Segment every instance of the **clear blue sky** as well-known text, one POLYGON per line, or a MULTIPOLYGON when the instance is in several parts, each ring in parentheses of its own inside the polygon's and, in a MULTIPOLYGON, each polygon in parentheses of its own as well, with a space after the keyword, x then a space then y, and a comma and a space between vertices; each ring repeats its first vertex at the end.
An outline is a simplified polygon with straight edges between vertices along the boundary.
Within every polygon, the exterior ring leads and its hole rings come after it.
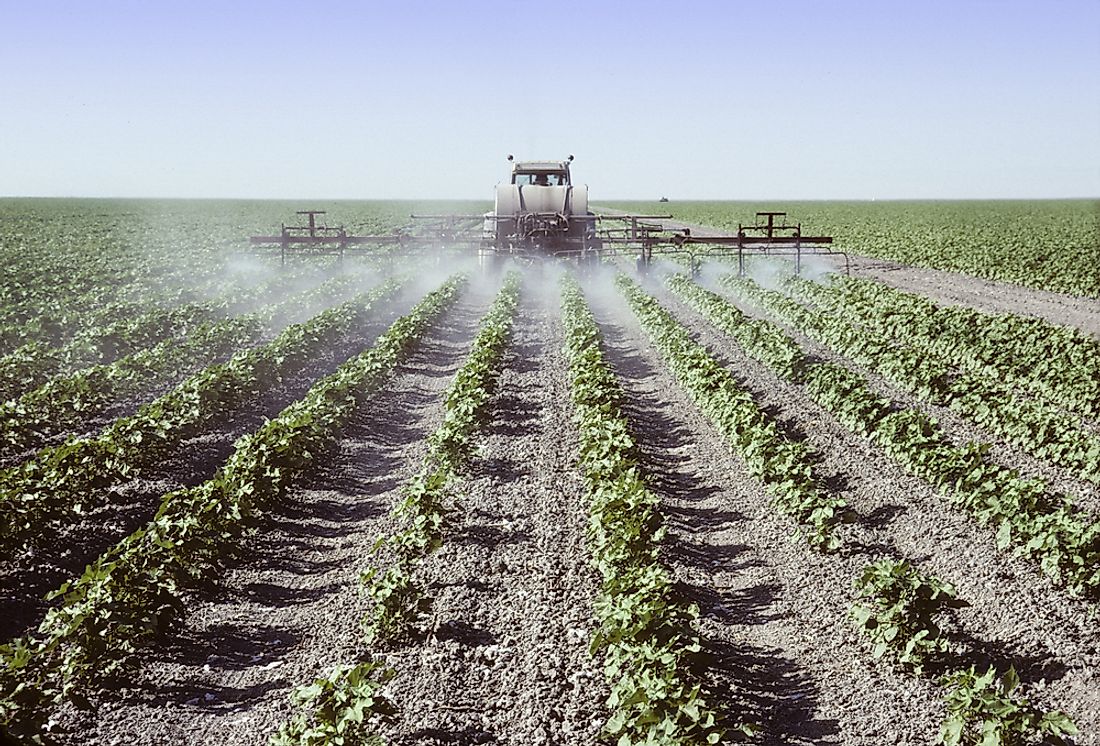
POLYGON ((490 198, 492 184, 504 177, 507 152, 527 159, 576 155, 575 174, 600 199, 995 198, 1100 197, 1100 0, 801 1, 527 2, 119 2, 115 0, 0 0, 4 38, 0 46, 0 195, 346 198, 490 198))

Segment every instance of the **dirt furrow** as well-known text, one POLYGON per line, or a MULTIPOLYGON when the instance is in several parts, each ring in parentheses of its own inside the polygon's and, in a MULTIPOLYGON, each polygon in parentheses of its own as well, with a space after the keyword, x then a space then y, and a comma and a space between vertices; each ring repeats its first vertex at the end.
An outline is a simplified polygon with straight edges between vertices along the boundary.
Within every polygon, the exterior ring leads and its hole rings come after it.
POLYGON ((41 616, 47 606, 41 597, 74 574, 79 574, 88 563, 127 534, 150 519, 159 506, 159 498, 167 492, 196 484, 210 477, 231 453, 234 442, 299 398, 319 379, 335 370, 342 362, 370 346, 396 317, 410 308, 428 289, 417 287, 408 290, 389 302, 381 303, 369 321, 277 386, 272 386, 252 403, 229 412, 219 421, 210 422, 203 433, 186 441, 171 458, 149 470, 146 474, 125 484, 110 488, 112 496, 96 508, 56 529, 53 536, 28 553, 0 564, 0 602, 9 613, 0 618, 0 638, 6 640, 19 634, 41 616))
POLYGON ((434 631, 426 640, 401 647, 387 657, 399 674, 392 686, 405 718, 392 732, 393 743, 411 745, 492 743, 531 746, 591 746, 602 723, 605 689, 598 663, 588 656, 596 578, 587 563, 581 481, 575 467, 576 437, 572 426, 564 343, 556 292, 538 298, 538 281, 528 280, 490 414, 491 420, 470 473, 458 486, 453 528, 441 549, 427 560, 422 571, 434 599, 434 631))
MULTIPOLYGON (((847 615, 851 584, 863 562, 860 556, 822 556, 792 541, 792 524, 773 510, 768 497, 677 385, 629 312, 608 289, 592 288, 590 298, 607 340, 609 357, 627 389, 630 415, 670 521, 668 558, 685 588, 700 603, 705 656, 716 690, 735 692, 725 704, 732 718, 761 724, 768 744, 933 744, 940 708, 934 686, 870 662, 847 615)), ((766 384, 758 371, 735 365, 735 376, 754 390, 766 384)), ((826 465, 821 471, 832 489, 846 489, 839 471, 826 465)), ((783 415, 783 406, 772 402, 770 414, 783 415)), ((810 428, 823 429, 824 422, 807 422, 810 428)))
MULTIPOLYGON (((993 432, 977 425, 946 407, 929 403, 863 366, 831 350, 823 344, 807 336, 784 320, 769 314, 762 309, 734 296, 717 282, 703 282, 706 287, 724 298, 748 316, 765 320, 780 327, 806 351, 816 359, 836 363, 857 372, 867 380, 874 391, 905 407, 921 410, 935 417, 945 435, 954 443, 981 442, 991 445, 989 456, 995 463, 1018 470, 1023 476, 1040 478, 1048 483, 1053 491, 1072 496, 1081 507, 1100 515, 1100 486, 1084 481, 1068 469, 1033 456, 1020 446, 1008 442, 993 432)), ((662 294, 662 298, 702 320, 700 316, 670 294, 662 294)))
POLYGON ((353 420, 342 441, 338 455, 297 491, 287 505, 262 523, 232 560, 217 587, 197 597, 175 638, 151 654, 132 680, 117 691, 106 692, 96 720, 74 720, 75 732, 85 732, 70 743, 113 744, 262 744, 291 715, 290 690, 361 654, 360 621, 366 609, 358 581, 403 481, 412 475, 425 451, 424 438, 441 422, 441 396, 464 357, 490 297, 487 292, 469 292, 399 369, 395 378, 353 420))
MULTIPOLYGON (((1012 663, 1033 689, 1034 699, 1045 707, 1062 709, 1075 719, 1083 733, 1100 735, 1100 677, 1100 641, 1088 603, 1069 598, 1053 586, 1033 563, 996 550, 993 529, 982 529, 968 516, 951 508, 931 487, 909 475, 871 444, 851 434, 797 387, 782 381, 761 365, 745 357, 734 342, 663 290, 653 288, 660 298, 714 355, 744 377, 757 400, 774 409, 794 432, 802 434, 824 458, 819 469, 847 499, 856 519, 845 531, 851 557, 858 560, 853 570, 884 554, 908 558, 926 572, 954 585, 971 607, 959 612, 960 638, 970 652, 967 660, 981 664, 996 663, 1002 670, 1012 663)), ((1091 734, 1079 743, 1096 743, 1091 734)))

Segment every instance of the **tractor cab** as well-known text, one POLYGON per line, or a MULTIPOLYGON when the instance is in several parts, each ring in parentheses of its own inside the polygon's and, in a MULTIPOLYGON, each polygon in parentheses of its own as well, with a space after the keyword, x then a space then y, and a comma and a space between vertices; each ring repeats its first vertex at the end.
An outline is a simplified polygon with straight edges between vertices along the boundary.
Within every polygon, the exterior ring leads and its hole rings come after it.
POLYGON ((541 186, 564 187, 571 185, 569 166, 570 159, 566 161, 513 162, 511 184, 518 186, 541 186))

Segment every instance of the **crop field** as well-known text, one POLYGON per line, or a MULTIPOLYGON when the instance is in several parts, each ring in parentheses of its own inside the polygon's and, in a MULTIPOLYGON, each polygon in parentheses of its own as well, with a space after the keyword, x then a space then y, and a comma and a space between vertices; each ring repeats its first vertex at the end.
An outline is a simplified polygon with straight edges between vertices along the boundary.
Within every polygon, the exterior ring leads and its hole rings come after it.
MULTIPOLYGON (((42 744, 508 744, 514 746, 765 744, 1100 744, 1100 202, 785 203, 791 218, 835 238, 851 262, 814 257, 800 276, 784 260, 755 258, 741 277, 734 261, 660 262, 642 275, 631 260, 586 267, 550 261, 483 271, 472 258, 376 256, 289 261, 243 255, 249 237, 292 219, 300 204, 271 202, 0 199, 0 610, 0 741, 42 744)), ((413 213, 482 212, 482 203, 335 202, 317 206, 357 233, 394 231, 413 213)), ((733 231, 765 204, 609 203, 707 230, 733 231)))

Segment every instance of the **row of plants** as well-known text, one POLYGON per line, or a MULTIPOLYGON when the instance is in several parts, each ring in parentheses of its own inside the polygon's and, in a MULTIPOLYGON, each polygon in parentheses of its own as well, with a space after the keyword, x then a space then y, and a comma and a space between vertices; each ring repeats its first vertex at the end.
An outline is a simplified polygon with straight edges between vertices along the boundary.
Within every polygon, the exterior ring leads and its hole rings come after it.
MULTIPOLYGON (((931 664, 943 668, 950 641, 935 617, 942 611, 967 606, 956 597, 954 587, 923 575, 906 560, 883 559, 867 566, 856 584, 858 598, 851 611, 854 622, 870 642, 872 655, 877 659, 885 657, 919 675, 931 664)), ((875 418, 891 416, 889 403, 874 395, 860 380, 841 367, 809 360, 791 338, 770 322, 749 318, 721 297, 697 285, 681 274, 668 278, 668 284, 678 296, 735 339, 749 355, 768 365, 783 378, 806 386, 814 398, 860 434, 873 435, 875 418)), ((1039 713, 1014 693, 1015 686, 995 687, 996 669, 978 675, 971 666, 940 677, 947 690, 945 700, 949 714, 941 732, 941 740, 948 744, 979 744, 986 735, 994 732, 1004 739, 988 743, 1017 743, 1008 736, 1043 736, 1075 732, 1072 724, 1061 712, 1039 713)), ((1009 683, 1016 673, 1010 669, 1004 676, 1009 683)))
POLYGON ((975 666, 957 667, 951 655, 954 644, 942 625, 941 615, 969 605, 957 597, 954 587, 922 573, 905 560, 882 559, 868 565, 856 582, 857 599, 850 608, 853 621, 869 642, 875 659, 887 659, 919 676, 931 667, 943 671, 937 680, 945 689, 944 701, 947 713, 938 740, 948 746, 1010 746, 1038 742, 1048 743, 1079 732, 1072 720, 1060 711, 1043 712, 1021 696, 1019 678, 1013 666, 1001 673, 992 665, 979 673, 975 666))
POLYGON ((187 292, 182 291, 151 294, 141 302, 130 300, 107 303, 74 318, 62 317, 51 322, 47 319, 36 319, 34 325, 24 328, 31 338, 0 359, 0 400, 11 400, 47 382, 52 378, 71 374, 90 366, 107 364, 142 351, 165 340, 182 338, 193 331, 230 317, 271 297, 284 296, 310 280, 311 272, 298 271, 282 274, 266 281, 244 285, 216 278, 187 292), (34 329, 42 334, 30 334, 34 329))
POLYGON ((637 446, 622 410, 623 392, 601 349, 601 334, 576 281, 567 275, 562 278, 562 307, 575 422, 580 436, 579 466, 585 478, 588 513, 587 543, 602 584, 594 605, 598 626, 591 644, 591 652, 603 654, 605 675, 610 688, 604 736, 621 746, 711 744, 721 742, 726 729, 691 665, 700 648, 697 607, 679 598, 672 575, 659 557, 666 532, 657 497, 644 483, 637 446))
MULTIPOLYGON (((951 641, 936 619, 941 612, 965 607, 952 586, 918 572, 908 561, 883 559, 868 565, 856 582, 857 600, 850 611, 854 622, 869 641, 873 658, 886 658, 920 676, 929 663, 942 669, 946 663, 951 641)), ((808 387, 814 397, 848 426, 865 435, 873 435, 875 417, 889 417, 889 403, 874 395, 865 384, 841 367, 808 359, 793 340, 772 323, 748 317, 719 296, 697 285, 681 274, 668 278, 667 284, 682 299, 731 336, 753 357, 768 365, 783 378, 808 387)), ((1023 737, 1071 734, 1077 731, 1062 712, 1039 713, 1016 693, 1015 670, 1006 671, 1001 684, 996 684, 997 673, 994 667, 979 675, 972 666, 943 675, 939 680, 946 688, 945 703, 949 714, 940 732, 943 744, 1023 743, 1023 737), (1002 740, 982 741, 993 733, 1002 740)))
MULTIPOLYGON (((6 265, 8 282, 0 289, 0 298, 10 289, 28 288, 31 292, 28 298, 0 300, 0 354, 6 355, 22 345, 36 342, 54 346, 63 344, 88 327, 104 327, 142 314, 152 307, 169 308, 199 301, 223 291, 233 291, 235 282, 226 283, 224 276, 209 268, 177 268, 174 273, 154 263, 151 257, 130 256, 121 260, 123 266, 106 270, 93 264, 86 255, 67 259, 55 273, 49 271, 45 276, 21 274, 19 269, 6 265)), ((35 260, 49 266, 48 258, 38 255, 35 260)))
POLYGON ((141 406, 134 414, 116 420, 95 437, 71 437, 61 444, 42 449, 35 458, 0 472, 0 552, 9 553, 27 542, 49 535, 44 524, 86 511, 92 506, 110 499, 109 488, 134 477, 172 455, 186 439, 201 432, 210 421, 222 420, 302 369, 310 361, 322 356, 375 313, 377 305, 394 295, 402 283, 392 279, 374 289, 323 312, 303 323, 289 326, 267 344, 235 353, 228 361, 205 368, 160 397, 141 406))
POLYGON ((387 569, 369 568, 360 577, 372 604, 363 622, 365 637, 370 642, 389 643, 409 636, 430 607, 430 600, 414 579, 415 570, 426 556, 441 546, 446 530, 447 502, 453 480, 466 467, 473 455, 474 439, 484 420, 511 334, 520 291, 521 276, 513 272, 506 279, 494 302, 482 320, 470 351, 443 398, 443 421, 428 438, 428 450, 416 475, 403 487, 401 497, 393 509, 393 517, 399 528, 378 540, 375 550, 384 550, 391 560, 387 569))
POLYGON ((220 557, 261 512, 284 499, 291 485, 333 451, 349 418, 379 389, 431 325, 456 301, 466 279, 456 275, 393 323, 368 350, 344 362, 335 372, 318 381, 303 398, 286 407, 278 416, 236 442, 233 453, 213 477, 199 486, 166 494, 154 519, 89 565, 81 576, 65 583, 48 597, 61 603, 49 610, 35 631, 0 648, 0 724, 8 736, 29 739, 40 735, 52 708, 65 700, 81 701, 93 685, 121 672, 134 661, 138 649, 170 626, 186 608, 186 589, 216 573, 220 557))
MULTIPOLYGON (((750 394, 739 385, 729 371, 710 355, 675 318, 672 314, 628 277, 620 275, 615 282, 678 381, 746 465, 750 474, 764 485, 780 512, 794 519, 801 526, 801 534, 811 546, 824 551, 837 549, 841 541, 835 530, 845 504, 843 499, 820 489, 812 472, 813 454, 804 443, 792 441, 781 433, 775 421, 761 410, 750 394)), ((791 351, 769 347, 780 360, 791 351)))
POLYGON ((0 399, 9 400, 44 383, 53 377, 69 374, 92 365, 106 364, 154 345, 165 339, 182 337, 197 326, 218 321, 272 294, 277 294, 300 280, 292 273, 263 282, 242 286, 215 278, 189 291, 147 293, 140 301, 131 299, 104 303, 83 314, 64 315, 54 318, 42 317, 9 332, 16 335, 23 333, 26 339, 20 346, 0 358, 0 399))
POLYGON ((51 380, 18 398, 0 404, 0 455, 8 456, 42 447, 48 438, 73 430, 106 411, 111 404, 159 385, 178 383, 182 378, 228 357, 239 349, 257 346, 290 313, 303 308, 313 308, 344 291, 351 284, 352 278, 341 276, 247 314, 218 321, 201 323, 182 339, 168 339, 108 364, 95 365, 51 380))
POLYGON ((51 378, 78 370, 91 365, 107 363, 155 344, 162 339, 180 337, 201 323, 208 323, 222 317, 224 309, 216 302, 190 304, 172 308, 158 308, 123 318, 107 326, 88 325, 74 338, 60 347, 54 347, 50 342, 33 341, 23 345, 0 359, 0 397, 7 401, 43 384, 51 378))
MULTIPOLYGON (((475 437, 482 426, 510 338, 520 294, 521 276, 514 272, 509 275, 480 325, 470 351, 443 398, 443 423, 428 437, 428 451, 417 474, 403 487, 401 498, 392 513, 400 528, 376 541, 375 552, 385 549, 394 561, 384 572, 371 567, 360 575, 372 605, 363 621, 364 641, 374 646, 385 645, 413 635, 432 602, 413 576, 417 567, 429 553, 439 548, 445 538, 448 494, 454 480, 473 458, 475 437)), ((291 695, 296 714, 270 739, 271 746, 329 746, 342 743, 382 744, 377 727, 398 711, 381 689, 396 675, 394 670, 369 654, 360 662, 337 665, 330 673, 298 689, 291 695)))
POLYGON ((722 281, 724 286, 743 298, 791 324, 806 334, 926 401, 943 406, 1038 457, 1073 471, 1077 477, 1100 484, 1100 435, 1083 427, 1077 418, 1064 413, 1054 406, 1018 393, 1014 388, 993 377, 958 369, 935 351, 923 346, 907 346, 888 336, 852 323, 840 314, 825 312, 805 306, 780 292, 764 288, 751 280, 727 274, 722 281))
MULTIPOLYGON (((222 222, 222 237, 236 240, 213 243, 209 216, 204 211, 184 216, 155 215, 148 223, 132 224, 136 205, 92 207, 88 204, 48 202, 13 205, 10 201, 0 207, 0 254, 4 258, 5 282, 0 289, 0 356, 32 341, 58 347, 90 328, 101 328, 138 316, 154 308, 168 309, 230 295, 251 303, 259 297, 254 291, 286 292, 302 281, 317 282, 323 273, 310 266, 285 267, 278 273, 264 267, 261 262, 244 262, 229 252, 240 248, 241 220, 230 215, 222 222)), ((245 309, 233 303, 231 314, 245 309)))
POLYGON ((939 305, 930 299, 902 291, 869 279, 848 276, 832 278, 828 286, 793 277, 784 283, 784 290, 824 309, 939 355, 964 368, 987 374, 1039 395, 1081 416, 1100 417, 1100 341, 1077 329, 1053 324, 1038 318, 1005 313, 991 314, 963 306, 939 305))
MULTIPOLYGON (((1014 547, 1017 553, 1035 560, 1054 582, 1065 586, 1071 594, 1095 594, 1100 588, 1100 521, 1075 509, 1067 497, 1050 494, 1042 481, 1021 478, 1017 472, 989 461, 987 444, 954 445, 943 435, 936 421, 918 410, 893 407, 890 401, 873 393, 864 377, 838 365, 810 362, 804 359, 790 380, 804 385, 807 393, 852 431, 870 439, 907 470, 945 494, 951 502, 973 515, 980 524, 995 527, 998 548, 1014 547)), ((761 320, 751 322, 724 298, 682 278, 669 280, 671 288, 719 327, 738 340, 743 326, 769 324, 761 320)))

